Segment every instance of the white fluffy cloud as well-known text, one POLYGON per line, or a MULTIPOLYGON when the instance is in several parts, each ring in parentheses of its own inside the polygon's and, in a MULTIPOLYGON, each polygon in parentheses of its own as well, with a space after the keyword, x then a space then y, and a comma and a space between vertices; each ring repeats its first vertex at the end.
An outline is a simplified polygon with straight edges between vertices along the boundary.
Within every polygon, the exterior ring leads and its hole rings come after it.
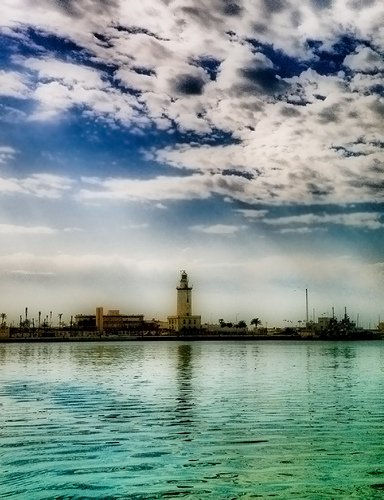
POLYGON ((41 120, 50 119, 74 107, 83 108, 92 115, 127 124, 131 122, 147 124, 145 118, 139 117, 138 112, 141 106, 132 96, 120 92, 109 84, 103 73, 87 66, 65 62, 50 58, 30 58, 22 59, 14 59, 37 76, 37 83, 29 95, 38 103, 38 107, 30 118, 41 120))
POLYGON ((26 77, 22 74, 14 71, 10 71, 0 70, 0 96, 12 97, 21 98, 26 98, 29 93, 29 90, 26 77))
POLYGON ((31 195, 40 198, 48 198, 55 199, 59 198, 67 191, 71 189, 73 182, 71 179, 65 176, 61 176, 43 173, 37 173, 23 178, 7 177, 0 177, 0 194, 16 194, 31 195))
POLYGON ((384 61, 383 56, 378 53, 370 48, 363 46, 359 46, 353 54, 348 54, 344 60, 344 65, 348 67, 354 71, 363 72, 367 72, 384 71, 384 61))
POLYGON ((83 182, 89 184, 89 188, 85 187, 79 191, 78 198, 82 201, 102 200, 123 201, 155 201, 168 200, 201 199, 208 198, 211 194, 209 190, 205 186, 205 178, 199 174, 187 177, 161 176, 149 180, 116 178, 99 179, 95 178, 84 178, 83 182))
POLYGON ((59 81, 70 87, 79 84, 81 84, 84 89, 92 89, 103 88, 105 85, 98 71, 94 69, 77 64, 57 60, 50 58, 46 59, 30 58, 24 60, 20 60, 26 68, 36 71, 40 79, 45 80, 54 80, 59 81))

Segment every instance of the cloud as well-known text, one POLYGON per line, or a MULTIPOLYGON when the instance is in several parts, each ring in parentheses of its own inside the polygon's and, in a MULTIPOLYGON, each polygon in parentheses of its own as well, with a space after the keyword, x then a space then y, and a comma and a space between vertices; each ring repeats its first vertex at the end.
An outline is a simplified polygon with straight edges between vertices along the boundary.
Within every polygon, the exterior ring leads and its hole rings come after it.
POLYGON ((307 234, 312 232, 313 230, 313 228, 308 228, 310 227, 302 226, 304 227, 290 228, 283 228, 279 230, 279 233, 284 234, 307 234))
POLYGON ((181 74, 183 75, 179 75, 174 83, 174 89, 176 93, 187 95, 201 95, 203 92, 204 84, 205 84, 204 80, 195 76, 186 74, 181 74))
POLYGON ((264 210, 246 209, 235 209, 235 213, 236 212, 251 220, 264 218, 263 217, 268 213, 268 210, 264 210))
POLYGON ((187 176, 159 176, 148 179, 110 178, 83 178, 82 180, 85 185, 89 184, 89 188, 85 187, 78 192, 77 197, 80 201, 86 202, 96 200, 125 201, 168 201, 203 199, 209 198, 213 195, 228 196, 246 201, 251 201, 252 193, 247 193, 249 181, 241 177, 214 175, 195 174, 187 176))
POLYGON ((5 163, 14 158, 16 151, 14 148, 7 146, 0 146, 0 164, 5 163))
POLYGON ((24 71, 29 85, 18 76, 17 88, 10 91, 29 97, 36 104, 29 119, 54 120, 75 108, 91 119, 103 119, 109 124, 140 128, 150 127, 193 134, 183 138, 185 143, 151 152, 159 164, 189 170, 194 174, 176 189, 177 195, 163 193, 167 186, 172 189, 179 176, 165 180, 161 175, 142 183, 124 179, 121 190, 110 180, 103 180, 100 191, 83 189, 80 197, 117 199, 187 199, 202 198, 215 194, 249 203, 339 203, 361 201, 383 202, 380 176, 371 166, 384 161, 380 139, 383 120, 382 83, 379 75, 371 74, 382 67, 382 13, 378 2, 316 0, 298 3, 292 0, 272 0, 238 1, 204 0, 171 2, 151 0, 137 2, 84 0, 52 3, 44 0, 32 4, 30 0, 15 0, 2 6, 2 23, 6 33, 25 43, 31 43, 30 28, 41 37, 37 57, 12 57, 13 66, 24 71), (73 48, 60 55, 48 44, 44 49, 44 36, 48 34, 58 41, 72 44, 73 48), (370 145, 363 159, 345 154, 361 142, 370 145), (228 138, 210 145, 204 140, 196 144, 196 136, 214 136, 218 131, 228 138), (245 177, 243 182, 227 181, 228 171, 245 177), (139 189, 136 198, 131 190, 139 189))
POLYGON ((136 230, 145 229, 149 227, 149 224, 147 223, 138 223, 136 224, 133 223, 123 226, 123 229, 134 230, 136 230))
MULTIPOLYGON (((318 226, 331 224, 371 230, 383 228, 384 224, 381 220, 383 214, 376 212, 353 212, 355 213, 331 214, 318 214, 310 213, 294 216, 288 216, 273 218, 266 218, 262 219, 263 223, 270 225, 277 226, 301 225, 318 226)), ((294 228, 297 233, 298 229, 304 230, 306 228, 294 228)), ((292 232, 287 230, 286 230, 283 232, 292 232)))
POLYGON ((52 228, 44 226, 27 226, 8 224, 0 224, 0 234, 15 235, 51 235, 56 233, 56 230, 52 228))
POLYGON ((0 194, 18 194, 31 195, 40 198, 59 199, 66 191, 70 190, 73 184, 73 180, 68 177, 44 173, 36 173, 24 178, 0 177, 0 194))
POLYGON ((14 97, 24 99, 28 96, 29 92, 28 81, 25 75, 14 71, 10 71, 0 70, 0 96, 14 97))
MULTIPOLYGON (((89 16, 90 14, 95 15, 107 15, 112 13, 118 6, 117 0, 54 0, 53 2, 56 7, 61 10, 67 15, 75 18, 89 16)), ((48 9, 51 3, 47 0, 39 0, 41 4, 45 4, 48 9)))
POLYGON ((204 177, 200 175, 188 176, 190 177, 166 176, 159 176, 155 178, 146 180, 117 178, 97 179, 83 178, 83 182, 87 183, 95 189, 84 188, 79 191, 78 198, 82 201, 102 200, 121 201, 154 201, 169 200, 202 199, 207 198, 212 194, 205 188, 204 177))
POLYGON ((17 269, 9 272, 10 275, 12 275, 24 277, 49 277, 53 277, 55 274, 51 272, 38 272, 30 271, 22 269, 17 269))
POLYGON ((343 64, 348 67, 354 71, 367 72, 375 72, 384 70, 384 59, 380 54, 368 47, 360 45, 356 48, 355 52, 346 56, 344 60, 343 64))
POLYGON ((214 225, 197 225, 189 227, 193 231, 199 232, 212 235, 233 235, 238 232, 244 230, 248 226, 242 225, 216 224, 214 225))
MULTIPOLYGON (((94 276, 98 271, 105 271, 109 272, 114 269, 123 270, 132 270, 136 268, 143 272, 152 273, 157 267, 160 261, 144 257, 140 260, 123 254, 110 254, 88 253, 78 254, 62 253, 51 255, 44 253, 40 254, 36 254, 32 252, 17 252, 10 254, 3 254, 0 260, 0 272, 7 272, 22 269, 30 273, 49 273, 58 275, 75 274, 79 273, 84 274, 88 273, 94 276)), ((168 264, 169 270, 174 265, 168 264)))
POLYGON ((83 229, 75 226, 73 227, 65 227, 62 231, 65 233, 77 233, 82 232, 85 230, 83 229))
POLYGON ((49 58, 14 58, 17 62, 37 75, 37 82, 33 90, 29 91, 29 97, 37 102, 39 106, 29 118, 37 120, 46 120, 54 118, 74 107, 82 110, 89 115, 123 123, 128 125, 132 122, 137 125, 148 122, 140 116, 139 111, 141 104, 133 97, 118 90, 110 85, 106 76, 103 72, 81 64, 76 64, 47 57, 49 58))

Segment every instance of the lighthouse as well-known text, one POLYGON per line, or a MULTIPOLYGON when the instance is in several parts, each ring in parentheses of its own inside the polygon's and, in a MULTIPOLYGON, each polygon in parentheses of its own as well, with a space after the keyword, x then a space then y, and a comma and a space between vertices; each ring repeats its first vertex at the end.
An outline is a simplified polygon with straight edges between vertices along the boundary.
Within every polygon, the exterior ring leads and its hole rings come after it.
POLYGON ((185 270, 181 270, 179 285, 176 287, 177 293, 177 301, 176 316, 169 316, 168 319, 169 329, 173 331, 188 331, 200 329, 201 325, 201 316, 196 315, 192 315, 192 287, 189 283, 188 276, 185 270))
POLYGON ((181 277, 179 285, 176 289, 177 289, 177 316, 191 316, 192 310, 192 286, 189 286, 187 273, 183 270, 181 273, 181 277))

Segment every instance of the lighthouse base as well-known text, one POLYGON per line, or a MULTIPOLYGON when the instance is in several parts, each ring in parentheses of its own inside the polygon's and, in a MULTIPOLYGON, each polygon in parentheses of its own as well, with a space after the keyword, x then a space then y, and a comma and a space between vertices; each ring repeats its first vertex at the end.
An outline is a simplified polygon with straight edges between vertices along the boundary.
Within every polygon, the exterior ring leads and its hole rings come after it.
POLYGON ((169 330, 178 332, 182 330, 197 329, 201 329, 201 316, 195 315, 190 315, 186 316, 168 316, 168 322, 169 330))

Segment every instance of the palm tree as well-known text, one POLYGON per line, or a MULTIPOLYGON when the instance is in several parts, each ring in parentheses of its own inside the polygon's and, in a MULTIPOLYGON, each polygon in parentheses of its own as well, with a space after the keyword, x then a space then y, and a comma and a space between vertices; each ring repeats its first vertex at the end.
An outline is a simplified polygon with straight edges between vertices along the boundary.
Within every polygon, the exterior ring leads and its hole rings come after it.
POLYGON ((258 325, 261 324, 261 320, 260 319, 256 317, 251 320, 250 324, 255 326, 255 329, 257 329, 258 325))

